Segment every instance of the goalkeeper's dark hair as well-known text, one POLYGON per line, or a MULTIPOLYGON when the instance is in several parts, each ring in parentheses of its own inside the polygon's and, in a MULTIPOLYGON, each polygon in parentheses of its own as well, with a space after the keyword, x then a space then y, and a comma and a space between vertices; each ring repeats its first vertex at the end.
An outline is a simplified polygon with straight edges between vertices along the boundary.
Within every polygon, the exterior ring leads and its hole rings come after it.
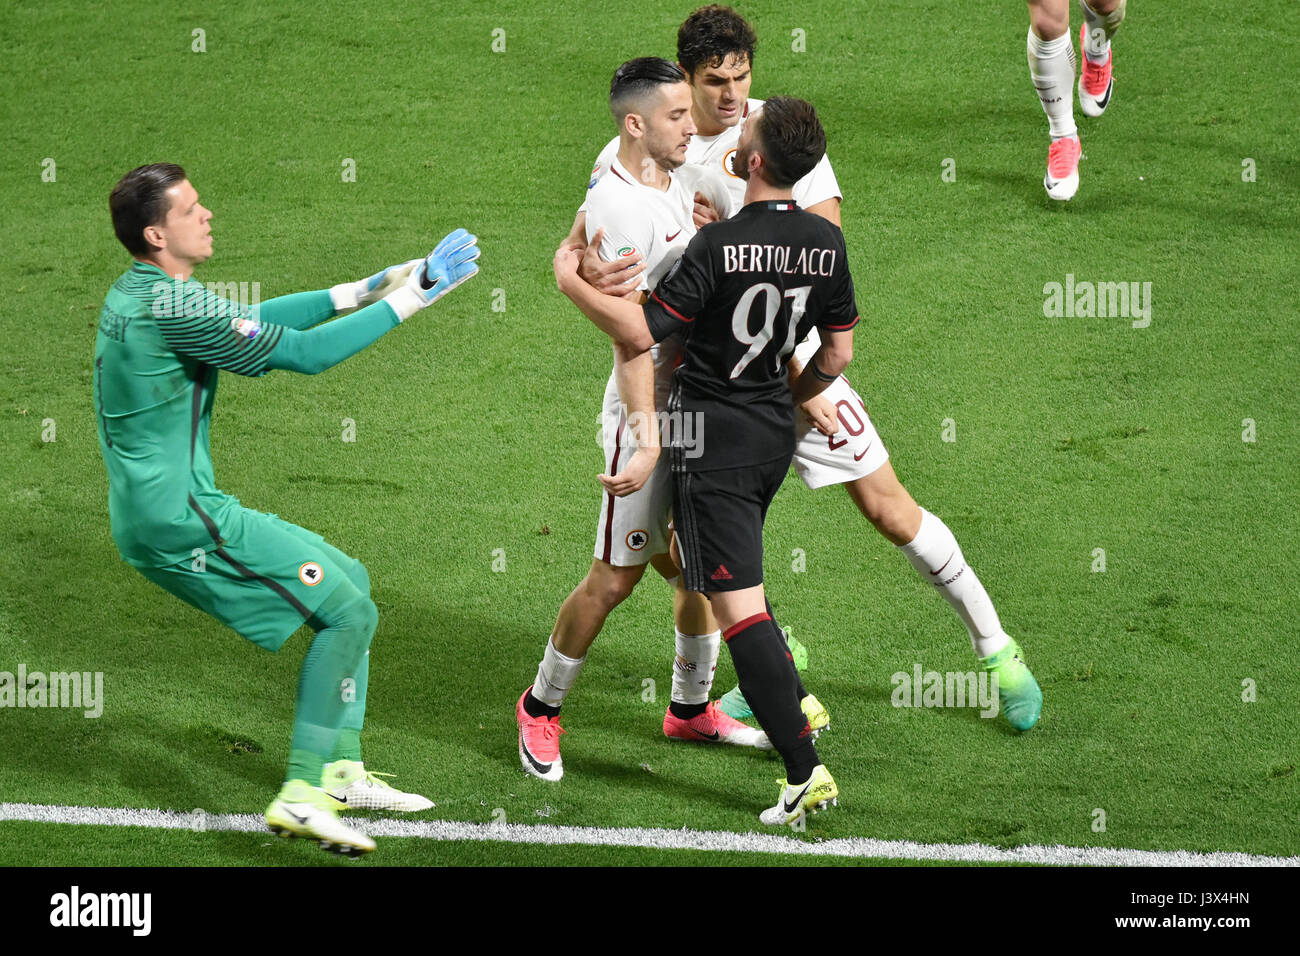
POLYGON ((613 74, 610 89, 610 108, 615 118, 620 124, 625 116, 643 103, 648 94, 658 92, 661 86, 687 82, 687 77, 680 67, 668 60, 656 57, 643 57, 630 60, 619 66, 613 74))
POLYGON ((812 170, 826 152, 826 136, 812 103, 792 97, 774 97, 766 100, 758 114, 748 120, 754 125, 755 148, 764 160, 765 178, 770 184, 779 188, 790 188, 812 170))
POLYGON ((109 204, 115 234, 128 251, 136 256, 148 256, 154 248, 143 236, 143 228, 164 222, 171 202, 166 195, 167 189, 186 179, 187 175, 181 166, 170 163, 156 163, 135 168, 122 177, 110 193, 109 204))
POLYGON ((729 6, 714 4, 696 9, 682 24, 678 31, 677 46, 677 60, 692 79, 699 67, 718 67, 732 54, 745 59, 752 66, 757 40, 754 29, 742 16, 729 6))

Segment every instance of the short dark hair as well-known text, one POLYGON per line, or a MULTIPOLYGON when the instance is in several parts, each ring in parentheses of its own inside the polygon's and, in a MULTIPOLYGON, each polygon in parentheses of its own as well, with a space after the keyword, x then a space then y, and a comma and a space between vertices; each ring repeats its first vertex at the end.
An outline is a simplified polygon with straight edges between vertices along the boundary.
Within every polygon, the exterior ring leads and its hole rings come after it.
POLYGON ((616 120, 620 121, 640 103, 648 93, 655 92, 663 85, 683 83, 688 79, 678 65, 660 57, 642 57, 627 61, 619 66, 613 74, 610 89, 610 108, 616 120))
POLYGON ((743 55, 752 66, 757 40, 755 31, 745 19, 731 7, 713 4, 695 10, 679 27, 677 43, 677 60, 692 79, 699 67, 720 66, 730 54, 743 55))
POLYGON ((811 171, 825 154, 826 146, 825 132, 811 103, 800 99, 788 97, 774 97, 766 100, 757 115, 748 120, 756 125, 754 132, 757 151, 762 155, 765 165, 765 177, 770 184, 779 188, 791 187, 811 171))
POLYGON ((135 168, 122 177, 112 190, 109 199, 110 211, 116 236, 129 252, 137 256, 149 255, 154 247, 143 237, 143 228, 160 224, 166 217, 171 202, 165 195, 167 189, 188 178, 183 168, 173 163, 156 163, 135 168))

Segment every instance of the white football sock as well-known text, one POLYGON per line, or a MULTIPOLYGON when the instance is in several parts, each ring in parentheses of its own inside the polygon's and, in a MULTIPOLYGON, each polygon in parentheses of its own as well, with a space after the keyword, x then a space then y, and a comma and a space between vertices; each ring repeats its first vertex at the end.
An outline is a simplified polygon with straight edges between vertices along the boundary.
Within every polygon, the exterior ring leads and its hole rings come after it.
POLYGON ((538 670, 531 693, 535 699, 552 707, 560 707, 575 682, 586 658, 573 659, 557 651, 552 638, 548 638, 546 649, 538 670))
POLYGON ((1054 40, 1041 40, 1030 28, 1028 36, 1027 52, 1031 78, 1049 121, 1050 134, 1053 140, 1076 135, 1077 128, 1073 118, 1073 89, 1075 77, 1074 53, 1069 31, 1054 40))
POLYGON ((967 564, 954 535, 942 520, 922 508, 922 523, 913 541, 899 547, 923 579, 937 587, 967 627, 976 657, 985 658, 1002 649, 1011 640, 1003 630, 991 601, 972 568, 967 564))
POLYGON ((1090 62, 1104 65, 1109 55, 1110 43, 1125 15, 1126 0, 1122 0, 1109 14, 1099 14, 1084 0, 1079 0, 1086 25, 1084 47, 1084 52, 1090 62))
POLYGON ((703 635, 688 635, 676 629, 676 655, 673 668, 672 689, 672 702, 696 705, 708 703, 721 644, 721 634, 719 630, 703 635))

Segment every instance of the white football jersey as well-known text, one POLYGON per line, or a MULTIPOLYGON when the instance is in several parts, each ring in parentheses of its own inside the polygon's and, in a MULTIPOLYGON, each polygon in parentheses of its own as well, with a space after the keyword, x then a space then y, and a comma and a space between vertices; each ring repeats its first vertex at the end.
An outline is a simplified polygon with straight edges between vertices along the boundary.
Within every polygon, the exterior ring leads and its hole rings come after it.
POLYGON ((653 289, 681 255, 697 231, 692 218, 695 192, 704 193, 726 217, 734 213, 731 196, 722 176, 707 167, 684 165, 670 174, 669 186, 665 191, 644 183, 621 164, 616 152, 605 167, 610 175, 600 176, 589 189, 586 205, 586 230, 588 241, 603 227, 605 233, 599 251, 602 260, 612 261, 620 257, 640 258, 646 265, 639 288, 645 291, 653 289))
MULTIPOLYGON (((729 217, 733 212, 730 195, 722 177, 712 170, 684 165, 670 174, 669 186, 665 191, 644 183, 630 173, 617 158, 617 138, 614 152, 605 166, 610 175, 593 178, 585 205, 587 238, 589 243, 598 229, 605 229, 598 253, 603 260, 612 261, 620 257, 641 259, 646 265, 638 286, 643 292, 653 289, 680 257, 697 231, 693 220, 694 194, 701 191, 729 217)), ((681 341, 675 337, 653 345, 651 350, 656 370, 664 373, 657 376, 657 405, 663 407, 669 374, 681 357, 681 341)))

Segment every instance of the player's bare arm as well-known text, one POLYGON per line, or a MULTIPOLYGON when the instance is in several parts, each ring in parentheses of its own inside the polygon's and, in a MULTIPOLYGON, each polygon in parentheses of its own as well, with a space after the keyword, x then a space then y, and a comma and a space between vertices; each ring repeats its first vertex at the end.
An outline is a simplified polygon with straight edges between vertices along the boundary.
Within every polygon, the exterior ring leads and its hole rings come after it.
POLYGON ((822 345, 811 359, 809 365, 791 386, 792 401, 796 404, 802 404, 822 393, 847 367, 852 358, 853 330, 839 331, 829 331, 822 329, 822 345))
POLYGON ((616 475, 600 474, 598 478, 607 491, 616 497, 624 497, 639 490, 651 476, 658 462, 660 454, 660 440, 655 403, 655 373, 653 357, 649 351, 636 352, 616 343, 614 347, 615 363, 615 375, 621 400, 627 410, 627 419, 637 445, 636 450, 626 466, 616 475))
MULTIPOLYGON (((839 429, 839 420, 834 405, 822 395, 819 394, 803 403, 800 407, 807 421, 824 435, 833 436, 839 429)), ((803 370, 803 366, 796 356, 791 355, 787 365, 788 380, 792 393, 797 381, 803 370)))
POLYGON ((837 197, 832 197, 807 207, 807 211, 821 216, 842 229, 841 212, 841 200, 837 197))
POLYGON ((578 273, 579 253, 571 248, 561 247, 554 256, 553 269, 558 287, 584 314, 616 343, 623 346, 634 354, 648 351, 654 344, 641 307, 629 300, 601 293, 583 279, 578 273))
POLYGON ((585 210, 579 210, 568 234, 560 245, 575 246, 579 248, 585 248, 587 244, 586 235, 586 215, 585 210))

